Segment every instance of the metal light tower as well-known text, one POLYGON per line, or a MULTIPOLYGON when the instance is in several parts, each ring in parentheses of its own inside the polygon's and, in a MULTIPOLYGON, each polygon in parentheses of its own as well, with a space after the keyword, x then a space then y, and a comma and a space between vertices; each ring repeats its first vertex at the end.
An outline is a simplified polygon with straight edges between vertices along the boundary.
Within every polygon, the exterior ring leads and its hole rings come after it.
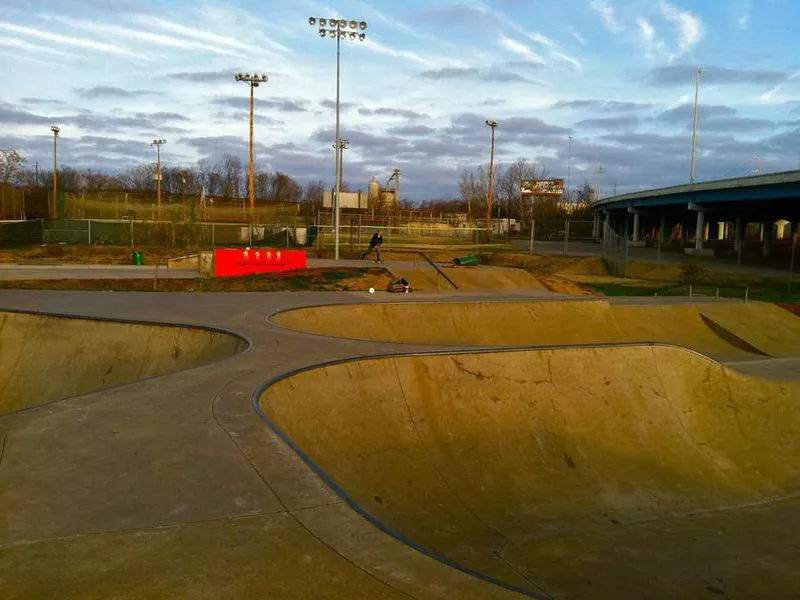
POLYGON ((157 189, 157 196, 158 218, 161 219, 161 183, 162 179, 160 155, 160 147, 167 142, 165 139, 154 139, 150 147, 155 146, 157 150, 157 169, 156 173, 157 189))
POLYGON ((53 133, 53 210, 52 215, 55 219, 58 205, 57 194, 57 141, 60 131, 60 127, 56 126, 51 126, 50 128, 53 133))
POLYGON ((486 219, 487 223, 487 229, 489 232, 490 237, 491 235, 491 212, 493 197, 493 168, 495 148, 495 131, 498 125, 497 120, 486 120, 485 124, 491 128, 491 147, 490 162, 488 188, 487 209, 487 215, 486 219))
POLYGON ((335 130, 334 148, 335 152, 335 176, 336 180, 334 191, 334 236, 335 260, 339 259, 339 245, 340 229, 339 224, 340 208, 339 195, 341 187, 340 164, 340 150, 339 146, 340 138, 340 41, 345 39, 365 41, 366 36, 365 31, 367 27, 366 21, 360 21, 340 19, 330 19, 310 17, 307 22, 313 27, 318 27, 318 34, 323 38, 327 36, 336 40, 337 53, 336 72, 335 130))
POLYGON ((254 172, 254 90, 260 83, 264 83, 268 81, 268 76, 265 74, 240 73, 235 73, 235 80, 248 83, 250 88, 250 108, 249 137, 249 196, 251 217, 252 222, 255 212, 255 195, 254 172))
POLYGON ((573 144, 573 136, 569 136, 568 164, 568 169, 566 186, 567 190, 567 201, 569 201, 570 197, 569 193, 571 188, 570 189, 571 173, 571 167, 573 144))
POLYGON ((701 75, 704 71, 704 67, 698 67, 696 73, 696 83, 694 109, 693 128, 693 137, 691 161, 691 176, 690 181, 693 185, 695 181, 695 171, 696 157, 697 141, 698 119, 698 110, 699 106, 698 102, 699 96, 699 90, 701 79, 701 75))
POLYGON ((332 146, 337 150, 338 156, 338 169, 337 173, 340 184, 343 182, 343 150, 348 149, 350 144, 349 139, 342 138, 332 146))

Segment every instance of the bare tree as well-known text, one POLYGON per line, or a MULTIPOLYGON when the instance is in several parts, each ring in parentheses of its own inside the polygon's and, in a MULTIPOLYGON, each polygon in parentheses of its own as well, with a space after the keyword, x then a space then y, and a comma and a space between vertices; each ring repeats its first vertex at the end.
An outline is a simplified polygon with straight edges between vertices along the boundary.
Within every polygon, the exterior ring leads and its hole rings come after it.
POLYGON ((0 181, 6 186, 13 184, 18 183, 23 171, 23 165, 25 158, 14 149, 4 149, 0 151, 0 181))
POLYGON ((240 197, 243 187, 243 180, 244 170, 241 159, 237 156, 226 154, 223 157, 220 171, 222 175, 222 196, 227 199, 236 199, 240 197))
POLYGON ((503 171, 497 180, 498 198, 507 216, 518 218, 525 220, 530 214, 533 199, 523 200, 521 193, 521 180, 539 180, 548 178, 549 174, 547 167, 543 165, 538 167, 524 158, 520 158, 503 171))
POLYGON ((322 204, 323 195, 325 188, 325 183, 322 179, 317 181, 307 183, 303 192, 303 201, 307 204, 322 204))

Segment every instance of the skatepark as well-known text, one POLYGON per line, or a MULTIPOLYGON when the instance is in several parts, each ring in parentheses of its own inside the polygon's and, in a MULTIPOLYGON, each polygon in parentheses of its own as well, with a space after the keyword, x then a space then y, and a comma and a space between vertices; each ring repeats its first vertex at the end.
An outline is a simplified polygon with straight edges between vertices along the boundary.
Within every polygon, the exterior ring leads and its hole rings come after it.
POLYGON ((169 598, 180 597, 291 598, 791 598, 800 588, 796 539, 799 480, 800 319, 774 305, 698 298, 580 299, 534 289, 387 294, 319 292, 265 293, 163 293, 0 290, 0 384, 3 390, 0 427, 0 588, 6 598, 169 598))

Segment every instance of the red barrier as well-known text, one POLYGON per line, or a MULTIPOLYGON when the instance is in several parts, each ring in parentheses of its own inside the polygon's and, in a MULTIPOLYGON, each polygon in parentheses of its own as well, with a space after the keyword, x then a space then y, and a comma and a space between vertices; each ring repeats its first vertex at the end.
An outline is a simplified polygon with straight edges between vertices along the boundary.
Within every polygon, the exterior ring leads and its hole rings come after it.
POLYGON ((214 256, 214 274, 218 277, 237 276, 264 273, 288 271, 307 268, 307 257, 305 251, 262 248, 247 248, 243 249, 216 249, 214 256))

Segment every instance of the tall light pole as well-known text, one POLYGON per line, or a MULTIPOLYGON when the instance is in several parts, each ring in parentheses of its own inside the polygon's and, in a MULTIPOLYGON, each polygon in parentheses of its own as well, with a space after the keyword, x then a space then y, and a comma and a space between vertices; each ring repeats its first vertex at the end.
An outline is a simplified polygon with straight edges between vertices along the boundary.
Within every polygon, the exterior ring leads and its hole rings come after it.
POLYGON ((249 134, 249 196, 251 216, 251 221, 254 221, 255 209, 255 195, 254 172, 254 90, 260 83, 264 83, 268 81, 268 76, 265 74, 240 73, 235 73, 235 80, 248 83, 250 88, 250 111, 249 134))
POLYGON ((344 138, 340 138, 337 143, 333 147, 337 150, 338 156, 338 171, 337 173, 340 184, 343 182, 343 150, 348 149, 350 144, 349 140, 344 138))
POLYGON ((57 126, 51 126, 50 128, 53 133, 53 208, 52 217, 55 218, 56 216, 58 204, 57 195, 57 140, 61 129, 57 126))
POLYGON ((567 201, 571 200, 569 194, 570 189, 571 173, 571 166, 573 143, 573 136, 569 136, 568 164, 567 182, 566 186, 567 190, 567 201))
POLYGON ((691 176, 690 181, 693 185, 695 181, 695 171, 698 127, 698 112, 699 106, 698 102, 699 96, 699 90, 701 79, 701 75, 704 71, 703 67, 698 67, 696 73, 696 83, 694 109, 693 128, 693 136, 691 162, 691 176))
POLYGON ((330 19, 310 17, 307 22, 313 27, 318 27, 318 34, 323 38, 327 36, 336 40, 336 91, 335 114, 335 137, 334 141, 335 159, 334 216, 334 243, 335 259, 339 260, 339 245, 340 229, 339 225, 340 209, 339 195, 341 187, 340 157, 340 42, 344 39, 358 40, 363 41, 366 37, 365 31, 367 27, 366 21, 362 21, 339 19, 330 19))
POLYGON ((498 125, 497 120, 486 120, 485 124, 491 128, 491 147, 490 162, 488 188, 487 209, 487 215, 486 219, 487 223, 487 230, 489 231, 489 235, 491 238, 491 212, 493 197, 493 169, 495 146, 495 131, 498 125))
POLYGON ((157 189, 157 202, 158 218, 160 221, 161 215, 161 183, 162 179, 160 155, 160 147, 167 142, 165 139, 154 139, 150 146, 156 146, 157 152, 157 169, 156 173, 157 189))

